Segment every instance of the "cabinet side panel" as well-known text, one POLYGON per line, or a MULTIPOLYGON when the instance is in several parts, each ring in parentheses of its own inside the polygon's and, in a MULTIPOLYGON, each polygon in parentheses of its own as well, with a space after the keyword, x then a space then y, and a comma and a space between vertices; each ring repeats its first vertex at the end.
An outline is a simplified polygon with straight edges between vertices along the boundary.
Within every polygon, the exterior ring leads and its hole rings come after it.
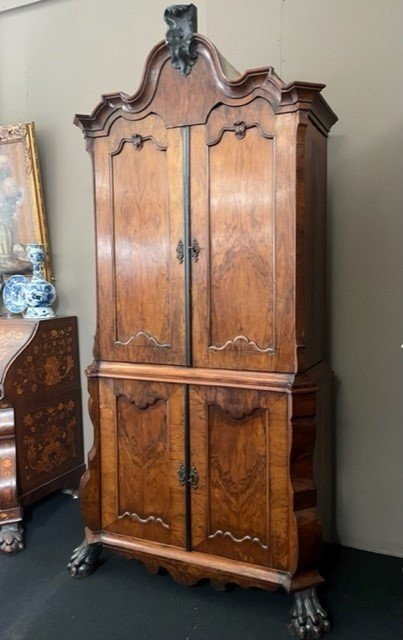
POLYGON ((113 383, 105 379, 99 381, 99 414, 100 436, 101 464, 101 492, 102 528, 116 533, 117 478, 118 471, 117 460, 117 437, 116 414, 116 401, 113 389, 113 383))
POLYGON ((269 513, 270 521, 269 526, 271 542, 272 567, 288 571, 290 567, 290 559, 292 555, 293 540, 291 534, 290 521, 292 514, 291 488, 289 470, 289 452, 290 442, 287 421, 288 409, 287 394, 279 392, 270 394, 269 399, 269 415, 270 419, 269 440, 269 484, 270 488, 269 503, 269 513))
POLYGON ((81 479, 79 494, 80 504, 82 514, 85 526, 94 531, 101 530, 101 452, 100 431, 99 380, 95 378, 88 377, 88 390, 89 394, 88 407, 89 413, 94 431, 94 440, 93 445, 88 455, 88 467, 81 479))
POLYGON ((293 573, 317 569, 321 547, 321 524, 317 508, 317 500, 313 468, 313 458, 315 442, 317 401, 315 388, 310 392, 295 392, 290 398, 290 420, 292 431, 292 444, 290 454, 290 471, 293 495, 293 505, 295 518, 290 542, 294 541, 294 560, 293 573))
POLYGON ((335 517, 334 510, 335 464, 335 456, 331 453, 334 449, 334 425, 332 408, 332 403, 335 390, 335 380, 329 365, 323 364, 311 368, 308 373, 309 377, 318 386, 317 399, 316 422, 316 436, 314 460, 314 471, 317 490, 318 508, 323 528, 323 537, 326 542, 331 542, 334 533, 335 517))
POLYGON ((297 305, 297 318, 299 354, 299 369, 306 369, 325 359, 326 341, 326 211, 327 169, 327 138, 309 121, 307 125, 300 125, 298 132, 298 188, 297 229, 297 270, 297 285, 299 301, 297 305))

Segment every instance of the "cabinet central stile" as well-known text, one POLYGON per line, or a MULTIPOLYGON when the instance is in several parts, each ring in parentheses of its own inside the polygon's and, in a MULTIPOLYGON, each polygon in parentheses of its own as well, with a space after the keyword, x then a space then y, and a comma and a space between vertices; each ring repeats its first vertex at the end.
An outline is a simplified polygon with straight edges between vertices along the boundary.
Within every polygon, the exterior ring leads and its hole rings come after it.
POLYGON ((192 314, 191 281, 192 272, 191 257, 198 259, 198 255, 192 249, 190 208, 191 210, 190 193, 190 127, 186 126, 181 129, 183 149, 183 241, 179 240, 183 247, 183 258, 185 274, 184 278, 185 294, 185 341, 186 345, 185 354, 185 364, 189 367, 193 365, 193 361, 192 348, 193 344, 192 335, 192 314))

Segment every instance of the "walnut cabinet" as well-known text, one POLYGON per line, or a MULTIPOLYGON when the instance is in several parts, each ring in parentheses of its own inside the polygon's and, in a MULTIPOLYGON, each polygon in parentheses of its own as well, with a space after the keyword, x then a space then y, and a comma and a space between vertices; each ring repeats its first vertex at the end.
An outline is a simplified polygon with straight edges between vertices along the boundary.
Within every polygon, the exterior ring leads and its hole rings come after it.
POLYGON ((313 475, 313 456, 318 402, 325 402, 331 368, 325 363, 325 233, 327 133, 336 119, 321 95, 323 85, 300 82, 284 84, 271 67, 251 70, 240 76, 205 37, 195 34, 195 7, 180 5, 167 9, 168 36, 149 55, 139 90, 133 96, 106 94, 91 116, 77 116, 93 161, 96 226, 98 301, 94 361, 88 370, 91 414, 96 438, 80 488, 87 539, 73 554, 69 567, 72 576, 91 573, 102 544, 142 560, 152 572, 163 566, 179 581, 189 585, 206 576, 219 588, 228 582, 297 592, 293 622, 297 633, 319 635, 330 627, 314 589, 322 580, 317 570, 321 537, 313 475))

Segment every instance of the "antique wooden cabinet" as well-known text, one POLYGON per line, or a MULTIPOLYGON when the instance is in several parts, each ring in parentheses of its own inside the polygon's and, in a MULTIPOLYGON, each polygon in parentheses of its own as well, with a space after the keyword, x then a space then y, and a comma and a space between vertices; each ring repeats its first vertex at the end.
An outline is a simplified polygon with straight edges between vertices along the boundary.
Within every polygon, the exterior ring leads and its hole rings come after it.
POLYGON ((151 50, 139 91, 131 97, 123 94, 106 95, 90 116, 76 116, 93 160, 97 243, 98 318, 93 363, 89 368, 90 410, 95 430, 95 442, 81 486, 81 501, 86 527, 85 542, 74 551, 68 569, 77 577, 92 572, 102 544, 139 559, 153 572, 163 565, 177 581, 190 584, 207 577, 219 588, 229 583, 297 592, 292 623, 301 637, 318 637, 330 626, 314 589, 323 580, 316 570, 321 539, 313 475, 316 405, 328 384, 330 369, 324 362, 325 320, 325 226, 327 133, 337 118, 320 95, 324 85, 299 82, 284 84, 270 66, 238 74, 207 39, 195 34, 196 12, 192 4, 167 8, 168 38, 151 50))
POLYGON ((22 525, 23 507, 59 489, 77 489, 80 478, 85 470, 82 435, 80 370, 78 348, 77 321, 76 317, 61 317, 38 320, 30 320, 19 317, 1 317, 0 325, 0 552, 11 553, 24 547, 22 525))

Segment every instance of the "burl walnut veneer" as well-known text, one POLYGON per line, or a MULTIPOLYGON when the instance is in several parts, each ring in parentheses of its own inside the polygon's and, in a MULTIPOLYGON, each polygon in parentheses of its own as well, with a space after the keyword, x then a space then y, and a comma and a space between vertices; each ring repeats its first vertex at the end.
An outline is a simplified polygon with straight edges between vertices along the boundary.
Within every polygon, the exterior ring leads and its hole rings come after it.
POLYGON ((102 545, 141 560, 152 573, 164 566, 176 581, 189 585, 208 577, 218 589, 229 583, 296 592, 292 623, 300 637, 319 637, 330 626, 314 588, 323 581, 316 568, 322 539, 313 478, 313 461, 318 397, 328 385, 331 370, 324 360, 326 153, 327 133, 337 118, 320 95, 324 85, 296 82, 285 85, 270 67, 238 74, 207 39, 195 33, 196 11, 192 4, 167 8, 168 37, 151 51, 138 92, 131 97, 123 94, 107 94, 91 115, 75 117, 84 134, 94 167, 98 297, 95 360, 88 370, 91 414, 96 438, 80 490, 87 537, 71 558, 68 571, 78 577, 92 572, 102 545))
POLYGON ((9 553, 24 548, 22 524, 22 508, 54 491, 61 489, 76 489, 85 469, 82 436, 80 368, 78 350, 77 320, 74 316, 39 320, 1 317, 0 323, 0 552, 9 553))

